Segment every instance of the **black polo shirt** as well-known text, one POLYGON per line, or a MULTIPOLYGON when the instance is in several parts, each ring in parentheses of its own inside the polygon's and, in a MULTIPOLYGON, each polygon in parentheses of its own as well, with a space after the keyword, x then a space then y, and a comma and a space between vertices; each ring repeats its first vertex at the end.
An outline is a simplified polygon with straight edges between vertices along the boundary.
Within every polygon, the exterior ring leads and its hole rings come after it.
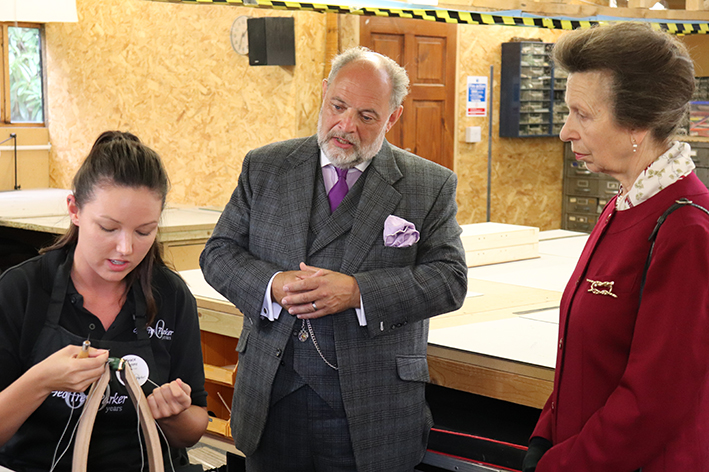
MULTIPOLYGON (((30 356, 45 323, 55 275, 59 266, 67 259, 68 250, 60 249, 34 258, 4 272, 0 277, 0 367, 0 390, 5 389, 31 367, 30 356)), ((165 267, 156 267, 154 271, 153 288, 159 311, 149 329, 150 343, 156 366, 171 381, 179 377, 191 387, 192 404, 200 406, 207 406, 196 302, 183 280, 177 274, 165 267)), ((59 323, 64 328, 74 334, 94 340, 132 341, 137 338, 133 316, 135 310, 132 292, 126 297, 126 302, 112 325, 106 331, 99 319, 83 307, 83 298, 70 282, 67 291, 59 323)), ((4 461, 3 456, 16 458, 17 451, 0 450, 0 465, 4 461)), ((47 444, 47 464, 51 463, 56 444, 47 444)))

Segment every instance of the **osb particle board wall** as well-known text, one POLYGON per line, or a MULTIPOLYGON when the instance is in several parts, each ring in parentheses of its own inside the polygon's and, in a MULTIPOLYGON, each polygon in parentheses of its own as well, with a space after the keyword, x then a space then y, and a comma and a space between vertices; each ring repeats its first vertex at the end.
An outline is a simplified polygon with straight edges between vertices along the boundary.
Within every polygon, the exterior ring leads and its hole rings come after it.
MULTIPOLYGON (((162 154, 172 181, 171 202, 186 204, 224 206, 234 188, 245 152, 266 143, 315 133, 325 52, 325 15, 307 12, 286 12, 227 6, 175 4, 140 0, 77 0, 79 23, 49 24, 46 28, 47 51, 49 128, 52 147, 50 158, 50 186, 70 187, 72 177, 99 132, 108 129, 130 130, 162 154), (233 20, 238 16, 295 16, 297 65, 293 67, 263 66, 250 68, 247 57, 237 55, 231 48, 228 35, 233 20)), ((560 227, 561 203, 562 147, 558 139, 498 139, 500 44, 514 36, 539 38, 551 42, 561 33, 533 28, 497 27, 460 25, 459 29, 458 62, 459 85, 457 121, 456 170, 459 176, 459 221, 464 224, 486 220, 487 119, 464 117, 465 84, 467 75, 489 75, 489 64, 495 64, 492 202, 492 220, 551 229, 560 227), (463 143, 465 126, 482 126, 483 142, 476 144, 463 143)), ((358 43, 357 16, 347 15, 340 23, 340 43, 343 48, 358 43)))
MULTIPOLYGON (((457 200, 458 204, 458 221, 462 224, 486 221, 487 197, 488 118, 470 118, 465 116, 466 85, 468 76, 490 76, 490 66, 494 65, 493 105, 492 174, 491 221, 534 226, 543 230, 560 228, 561 217, 563 157, 563 143, 557 138, 499 138, 499 114, 501 43, 517 38, 539 39, 545 42, 553 42, 564 32, 533 28, 459 25, 457 57, 458 85, 456 116, 455 170, 458 176, 457 200), (479 126, 483 129, 481 143, 469 144, 464 142, 466 126, 479 126)), ((347 45, 357 44, 359 33, 359 20, 357 16, 350 15, 340 22, 340 42, 347 45)))
POLYGON ((224 206, 236 184, 243 157, 248 150, 270 142, 311 134, 316 127, 323 70, 325 17, 316 13, 298 13, 295 21, 297 65, 290 67, 269 66, 249 67, 247 57, 236 54, 231 47, 229 36, 231 24, 237 16, 290 16, 294 13, 240 7, 176 4, 139 0, 77 0, 79 23, 48 24, 46 28, 49 126, 52 149, 50 160, 51 187, 70 187, 73 175, 98 134, 107 129, 130 130, 160 153, 164 160, 172 182, 170 201, 178 203, 224 206))
POLYGON ((557 138, 499 138, 499 113, 501 50, 501 43, 510 41, 514 38, 539 39, 545 42, 554 42, 564 32, 533 28, 486 26, 460 26, 458 32, 459 95, 456 168, 459 179, 458 195, 459 211, 459 221, 468 223, 486 221, 488 146, 488 118, 465 117, 465 86, 468 76, 489 76, 492 64, 494 77, 492 91, 494 99, 493 110, 491 199, 491 221, 536 226, 543 230, 560 228, 561 219, 561 204, 563 161, 563 143, 557 138), (482 130, 482 142, 472 144, 463 142, 466 126, 480 126, 482 130))
POLYGON ((694 35, 687 35, 680 37, 687 47, 694 62, 695 72, 695 76, 700 77, 709 77, 709 38, 708 36, 700 34, 694 35))

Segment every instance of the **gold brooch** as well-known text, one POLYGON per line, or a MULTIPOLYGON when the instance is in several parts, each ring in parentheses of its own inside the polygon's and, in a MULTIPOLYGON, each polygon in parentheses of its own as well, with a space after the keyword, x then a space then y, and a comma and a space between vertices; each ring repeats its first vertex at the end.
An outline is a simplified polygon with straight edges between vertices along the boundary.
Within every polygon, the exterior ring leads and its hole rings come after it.
POLYGON ((612 298, 617 298, 617 295, 612 292, 614 281, 610 281, 606 282, 602 281, 595 281, 588 279, 585 280, 591 284, 591 286, 587 291, 598 295, 606 295, 614 297, 612 298))

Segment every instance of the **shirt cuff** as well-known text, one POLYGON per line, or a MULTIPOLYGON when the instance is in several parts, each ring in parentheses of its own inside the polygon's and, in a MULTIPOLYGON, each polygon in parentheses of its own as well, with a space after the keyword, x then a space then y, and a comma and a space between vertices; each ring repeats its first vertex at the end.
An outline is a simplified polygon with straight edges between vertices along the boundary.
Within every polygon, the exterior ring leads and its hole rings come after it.
POLYGON ((270 321, 274 321, 278 319, 282 309, 281 305, 272 301, 271 292, 272 284, 275 276, 282 272, 276 272, 270 279, 265 291, 264 298, 261 313, 261 317, 269 320, 270 321))
MULTIPOLYGON (((355 308, 355 312, 357 316, 359 323, 360 326, 367 326, 367 322, 366 318, 365 313, 363 302, 361 295, 360 296, 360 308, 355 308)), ((270 290, 269 288, 269 292, 270 294, 270 290)))

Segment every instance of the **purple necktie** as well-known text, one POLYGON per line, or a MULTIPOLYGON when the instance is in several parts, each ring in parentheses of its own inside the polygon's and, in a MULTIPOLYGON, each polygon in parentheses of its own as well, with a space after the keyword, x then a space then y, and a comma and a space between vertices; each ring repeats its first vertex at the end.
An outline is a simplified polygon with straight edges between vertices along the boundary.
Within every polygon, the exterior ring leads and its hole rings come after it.
POLYGON ((348 169, 342 169, 335 167, 338 177, 338 179, 328 194, 328 196, 330 203, 331 212, 334 212, 341 202, 349 190, 346 179, 348 171, 348 169))

